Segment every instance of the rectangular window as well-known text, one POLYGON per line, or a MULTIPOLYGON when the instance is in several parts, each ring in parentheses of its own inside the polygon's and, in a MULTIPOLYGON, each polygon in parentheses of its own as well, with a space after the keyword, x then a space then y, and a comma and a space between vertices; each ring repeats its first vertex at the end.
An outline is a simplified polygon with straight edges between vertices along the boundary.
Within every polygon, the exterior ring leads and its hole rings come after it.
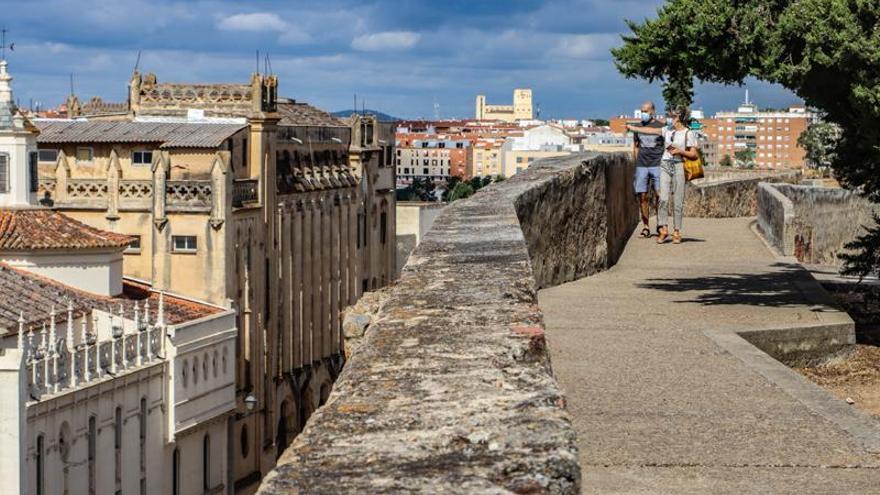
POLYGON ((54 163, 57 162, 58 150, 52 149, 42 149, 38 151, 39 157, 39 162, 50 162, 54 163))
POLYGON ((0 153, 0 193, 5 193, 9 192, 9 184, 10 180, 9 173, 9 156, 6 154, 0 153))
POLYGON ((429 172, 428 168, 423 168, 423 175, 428 175, 429 172))
POLYGON ((148 166, 152 164, 152 151, 132 151, 132 165, 148 166))
POLYGON ((29 155, 28 165, 29 181, 29 192, 34 193, 38 191, 39 178, 38 171, 38 152, 31 152, 29 155))
POLYGON ((124 252, 126 254, 140 254, 142 246, 141 235, 132 235, 133 239, 126 248, 124 252))
POLYGON ((172 236, 172 244, 173 252, 186 253, 193 253, 197 251, 197 240, 196 236, 172 236))
POLYGON ((516 163, 522 163, 523 161, 523 157, 519 156, 521 157, 516 157, 516 163))
POLYGON ((76 162, 87 163, 93 162, 94 154, 93 148, 89 147, 78 147, 76 151, 76 162))

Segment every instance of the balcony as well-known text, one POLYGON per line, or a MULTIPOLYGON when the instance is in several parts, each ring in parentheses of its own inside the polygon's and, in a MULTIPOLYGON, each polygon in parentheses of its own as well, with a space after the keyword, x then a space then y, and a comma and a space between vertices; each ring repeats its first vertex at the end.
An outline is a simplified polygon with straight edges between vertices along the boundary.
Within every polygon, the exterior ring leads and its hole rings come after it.
POLYGON ((232 203, 234 207, 241 207, 245 205, 259 203, 259 194, 258 189, 259 183, 259 179, 236 179, 233 183, 233 196, 232 203))

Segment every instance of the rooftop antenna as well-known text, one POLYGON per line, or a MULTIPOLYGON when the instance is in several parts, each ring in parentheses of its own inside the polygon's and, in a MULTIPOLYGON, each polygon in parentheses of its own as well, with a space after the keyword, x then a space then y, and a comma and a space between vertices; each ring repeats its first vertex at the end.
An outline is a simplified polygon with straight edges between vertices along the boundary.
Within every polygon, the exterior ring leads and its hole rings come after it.
POLYGON ((70 76, 70 95, 75 95, 74 86, 74 75, 71 71, 70 76))
POLYGON ((357 114, 357 95, 355 92, 353 96, 353 100, 354 106, 352 107, 354 113, 357 114))
POLYGON ((134 72, 137 72, 139 68, 139 65, 141 57, 141 50, 138 50, 136 61, 134 68, 134 72))
POLYGON ((6 60, 6 50, 8 47, 10 51, 14 51, 14 43, 10 43, 7 47, 6 40, 6 36, 7 30, 4 26, 4 28, 0 29, 0 60, 6 60))
POLYGON ((269 75, 274 74, 271 63, 271 59, 268 53, 267 52, 266 59, 268 67, 268 73, 271 74, 269 75))
POLYGON ((260 59, 260 55, 259 50, 256 50, 255 60, 256 64, 256 73, 259 73, 260 59))
POLYGON ((536 109, 537 120, 540 120, 541 112, 542 110, 539 102, 538 104, 537 102, 536 109))

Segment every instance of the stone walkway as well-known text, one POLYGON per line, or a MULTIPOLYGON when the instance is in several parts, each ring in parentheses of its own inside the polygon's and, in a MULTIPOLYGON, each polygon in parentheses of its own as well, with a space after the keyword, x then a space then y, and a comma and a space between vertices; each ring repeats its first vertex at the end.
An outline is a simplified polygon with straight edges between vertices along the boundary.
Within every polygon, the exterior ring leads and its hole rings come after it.
POLYGON ((750 219, 685 219, 685 244, 657 246, 652 240, 632 238, 617 266, 603 273, 541 292, 539 298, 545 317, 554 370, 568 398, 569 409, 578 434, 584 493, 621 494, 766 493, 880 493, 880 456, 868 452, 857 439, 798 400, 710 338, 704 331, 770 328, 815 323, 818 317, 794 284, 805 272, 776 260, 749 228, 750 219))

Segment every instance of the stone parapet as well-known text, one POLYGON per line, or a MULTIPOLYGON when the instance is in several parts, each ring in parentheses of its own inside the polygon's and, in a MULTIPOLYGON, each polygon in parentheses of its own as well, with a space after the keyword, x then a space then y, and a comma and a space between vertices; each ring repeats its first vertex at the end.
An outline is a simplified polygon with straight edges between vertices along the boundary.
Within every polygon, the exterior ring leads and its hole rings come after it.
POLYGON ((544 335, 543 315, 537 305, 536 288, 556 284, 605 269, 615 261, 638 219, 632 195, 632 166, 624 155, 587 154, 543 160, 511 179, 489 186, 470 198, 447 206, 411 257, 399 281, 356 312, 347 314, 346 334, 358 341, 325 406, 318 410, 264 482, 259 493, 534 493, 579 494, 581 480, 575 437, 562 392, 553 375, 544 335))
POLYGON ((841 265, 837 255, 844 251, 844 245, 854 240, 863 230, 863 226, 873 225, 872 212, 880 212, 880 206, 870 202, 853 191, 837 188, 828 188, 780 184, 760 183, 758 191, 758 227, 770 245, 782 255, 796 257, 800 262, 836 266, 841 265))
POLYGON ((685 216, 708 218, 725 218, 755 216, 757 212, 757 194, 758 184, 762 182, 779 182, 798 183, 802 174, 798 171, 729 171, 707 170, 705 178, 696 180, 688 184, 688 188, 685 199, 684 212, 685 216))

